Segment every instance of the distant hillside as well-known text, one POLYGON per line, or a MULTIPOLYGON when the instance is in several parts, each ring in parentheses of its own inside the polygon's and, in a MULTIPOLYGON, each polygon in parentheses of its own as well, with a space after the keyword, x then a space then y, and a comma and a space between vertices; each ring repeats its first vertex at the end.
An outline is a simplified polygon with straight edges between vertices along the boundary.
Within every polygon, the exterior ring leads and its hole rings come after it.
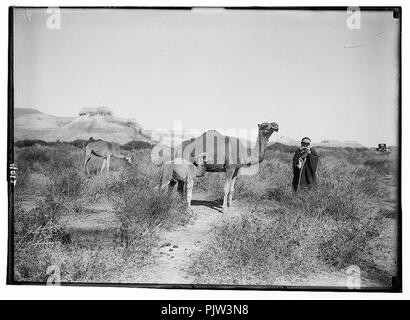
POLYGON ((313 143, 312 145, 324 147, 335 148, 343 147, 360 148, 366 148, 365 146, 355 141, 349 140, 344 141, 332 140, 324 140, 319 143, 313 143))
MULTIPOLYGON (((364 148, 366 147, 356 141, 346 140, 348 141, 328 140, 322 140, 320 143, 312 142, 312 146, 318 147, 333 148, 342 148, 346 147, 355 148, 364 148)), ((269 145, 271 146, 277 144, 289 146, 300 146, 300 141, 295 140, 291 138, 284 136, 277 136, 273 135, 270 141, 269 145)))
MULTIPOLYGON (((177 145, 184 141, 200 135, 201 133, 194 130, 187 130, 177 133, 170 130, 143 130, 142 126, 132 119, 127 119, 116 116, 110 108, 104 107, 96 108, 84 108, 80 110, 77 117, 59 117, 47 114, 33 108, 14 108, 14 141, 27 139, 50 141, 63 141, 86 140, 90 137, 111 141, 122 144, 132 141, 143 141, 151 144, 160 143, 171 147, 172 143, 177 145)), ((349 147, 354 148, 366 148, 356 141, 323 140, 319 143, 312 143, 312 146, 318 147, 333 148, 349 147)), ((274 134, 271 138, 269 143, 270 149, 283 148, 278 145, 285 146, 296 147, 300 145, 300 141, 294 139, 283 135, 274 134)), ((246 142, 244 138, 240 138, 241 141, 246 142)), ((254 145, 254 141, 250 144, 254 145)))
POLYGON ((287 145, 277 142, 274 143, 269 145, 268 150, 284 152, 285 153, 294 153, 297 149, 298 148, 297 146, 293 146, 287 145))
POLYGON ((30 114, 37 114, 41 113, 41 112, 35 109, 31 108, 15 108, 14 111, 14 116, 17 117, 30 114))
POLYGON ((278 143, 284 145, 295 146, 299 146, 300 144, 300 142, 289 137, 281 135, 275 135, 275 134, 271 137, 270 141, 270 145, 278 143))
POLYGON ((48 134, 53 132, 59 128, 71 122, 74 118, 64 117, 58 117, 43 113, 35 109, 29 108, 14 108, 14 140, 33 139, 43 139, 48 134))
POLYGON ((63 141, 86 140, 90 137, 97 139, 101 139, 122 144, 132 141, 138 141, 151 142, 150 137, 142 132, 142 129, 136 121, 115 116, 109 108, 103 107, 97 108, 85 108, 80 111, 78 117, 74 118, 58 117, 43 113, 35 109, 19 108, 15 108, 15 118, 14 122, 15 128, 15 141, 26 139, 38 139, 46 141, 54 141, 58 140, 63 141))

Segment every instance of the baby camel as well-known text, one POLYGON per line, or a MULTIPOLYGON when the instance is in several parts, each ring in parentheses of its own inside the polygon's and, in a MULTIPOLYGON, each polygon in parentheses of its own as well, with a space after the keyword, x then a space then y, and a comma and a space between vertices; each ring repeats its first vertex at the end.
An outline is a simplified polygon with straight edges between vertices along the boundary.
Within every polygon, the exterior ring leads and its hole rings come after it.
POLYGON ((161 188, 168 186, 168 191, 172 192, 176 183, 178 183, 178 191, 182 197, 186 196, 188 208, 191 208, 192 193, 193 189, 194 181, 195 177, 202 177, 206 170, 205 165, 207 162, 207 153, 201 153, 198 157, 198 165, 196 166, 192 163, 182 158, 177 158, 173 160, 166 162, 162 172, 162 181, 166 181, 161 186, 161 188))
POLYGON ((131 164, 131 157, 124 154, 121 154, 113 144, 100 139, 96 140, 95 141, 91 136, 85 147, 85 155, 84 166, 85 174, 90 174, 88 167, 88 163, 92 155, 103 158, 103 162, 101 170, 101 175, 106 164, 106 172, 110 171, 109 170, 110 160, 111 156, 124 159, 131 164))

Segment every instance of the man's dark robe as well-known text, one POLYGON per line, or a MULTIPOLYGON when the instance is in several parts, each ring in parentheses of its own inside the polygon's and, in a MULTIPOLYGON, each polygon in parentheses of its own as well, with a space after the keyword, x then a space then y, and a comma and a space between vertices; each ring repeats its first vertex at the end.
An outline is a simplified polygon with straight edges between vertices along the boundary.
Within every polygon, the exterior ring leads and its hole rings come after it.
POLYGON ((316 184, 316 171, 318 163, 318 156, 315 150, 311 148, 311 153, 306 155, 306 159, 301 169, 298 168, 299 159, 303 158, 304 153, 299 147, 293 158, 293 180, 292 184, 295 191, 299 188, 297 187, 310 186, 316 184))

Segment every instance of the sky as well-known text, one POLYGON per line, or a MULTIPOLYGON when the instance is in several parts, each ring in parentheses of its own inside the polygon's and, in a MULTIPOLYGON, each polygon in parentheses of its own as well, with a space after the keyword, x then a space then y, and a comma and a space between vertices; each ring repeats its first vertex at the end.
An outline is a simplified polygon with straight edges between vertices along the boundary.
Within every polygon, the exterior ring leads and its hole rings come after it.
POLYGON ((346 22, 350 17, 346 11, 226 10, 191 11, 183 10, 61 9, 61 29, 49 29, 46 24, 51 14, 44 9, 20 9, 15 12, 14 39, 15 107, 31 107, 56 116, 76 116, 82 107, 108 106, 120 117, 133 118, 146 129, 173 128, 175 121, 180 121, 184 129, 195 129, 202 131, 215 128, 240 130, 255 129, 260 122, 278 122, 280 130, 279 134, 298 140, 308 135, 314 143, 325 139, 354 140, 368 146, 375 146, 379 143, 398 145, 398 118, 399 62, 398 58, 399 20, 393 18, 392 12, 360 12, 360 29, 349 29, 346 22))

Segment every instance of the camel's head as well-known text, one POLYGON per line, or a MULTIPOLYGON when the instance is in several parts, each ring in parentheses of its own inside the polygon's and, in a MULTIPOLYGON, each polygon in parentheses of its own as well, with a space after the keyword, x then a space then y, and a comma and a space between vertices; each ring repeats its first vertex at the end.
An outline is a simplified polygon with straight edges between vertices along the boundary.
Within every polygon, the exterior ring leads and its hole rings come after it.
POLYGON ((198 163, 201 164, 206 164, 208 161, 208 157, 206 152, 204 152, 198 155, 198 163))
POLYGON ((264 122, 260 124, 258 124, 259 132, 263 134, 263 136, 264 136, 269 139, 273 132, 277 132, 279 131, 279 127, 277 123, 273 122, 269 123, 270 122, 264 122))

